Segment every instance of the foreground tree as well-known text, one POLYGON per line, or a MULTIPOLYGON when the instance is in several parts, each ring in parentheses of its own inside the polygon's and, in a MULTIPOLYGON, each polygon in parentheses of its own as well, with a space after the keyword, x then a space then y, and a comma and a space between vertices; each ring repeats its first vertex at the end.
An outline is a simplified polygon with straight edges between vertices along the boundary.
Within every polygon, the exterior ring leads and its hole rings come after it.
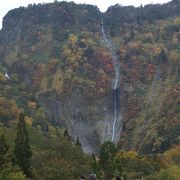
POLYGON ((0 180, 27 180, 27 179, 23 173, 18 167, 14 166, 10 163, 5 163, 7 164, 4 164, 2 168, 0 170, 0 180))
POLYGON ((32 155, 32 153, 30 149, 29 142, 28 133, 25 122, 24 116, 25 115, 21 113, 19 117, 19 121, 17 125, 17 136, 15 141, 14 158, 14 163, 18 165, 27 177, 29 177, 31 176, 30 165, 30 159, 32 155))
POLYGON ((0 137, 0 180, 24 180, 26 179, 24 174, 23 173, 19 168, 15 166, 16 167, 12 166, 12 165, 9 159, 7 154, 9 147, 9 145, 8 145, 5 137, 4 134, 1 134, 0 137))
POLYGON ((101 145, 100 152, 100 154, 99 159, 100 157, 99 163, 100 167, 104 172, 104 177, 105 175, 104 179, 107 180, 111 179, 113 176, 114 170, 113 165, 113 161, 115 156, 117 152, 117 150, 115 146, 116 145, 109 141, 101 145))
POLYGON ((6 154, 9 148, 9 147, 6 141, 4 134, 1 134, 0 137, 0 167, 2 167, 6 160, 6 154))

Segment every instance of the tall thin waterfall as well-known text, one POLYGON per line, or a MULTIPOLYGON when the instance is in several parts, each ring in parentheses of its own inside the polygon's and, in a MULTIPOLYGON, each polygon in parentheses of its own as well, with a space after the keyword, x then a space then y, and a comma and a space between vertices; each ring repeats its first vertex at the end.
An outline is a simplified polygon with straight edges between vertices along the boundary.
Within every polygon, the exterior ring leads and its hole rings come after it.
POLYGON ((6 79, 10 80, 10 77, 9 76, 6 68, 4 68, 5 72, 5 75, 6 79))
MULTIPOLYGON (((118 111, 117 105, 118 107, 117 100, 118 96, 117 95, 118 91, 117 91, 119 83, 120 69, 117 56, 116 55, 114 46, 111 40, 109 39, 108 38, 106 34, 104 28, 104 24, 102 19, 101 23, 101 27, 103 38, 103 42, 109 49, 112 54, 113 63, 114 65, 115 75, 113 80, 112 81, 112 88, 114 91, 114 112, 113 117, 112 134, 111 141, 114 142, 115 140, 115 133, 121 133, 118 131, 116 131, 117 121, 121 121, 122 117, 121 119, 120 114, 118 111)), ((121 126, 121 124, 121 122, 118 122, 119 126, 120 126, 121 126)), ((120 128, 121 131, 121 127, 120 128)))

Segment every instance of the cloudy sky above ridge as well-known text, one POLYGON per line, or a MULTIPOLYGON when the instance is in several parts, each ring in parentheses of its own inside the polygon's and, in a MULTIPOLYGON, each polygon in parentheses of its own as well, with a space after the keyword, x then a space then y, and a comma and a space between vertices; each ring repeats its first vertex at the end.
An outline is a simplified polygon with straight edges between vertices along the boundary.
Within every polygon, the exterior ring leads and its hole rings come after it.
MULTIPOLYGON (((83 3, 97 5, 102 12, 106 11, 108 7, 112 5, 117 4, 117 3, 125 6, 126 5, 133 5, 137 7, 137 6, 154 3, 165 3, 171 0, 74 0, 74 2, 79 3, 83 3)), ((52 2, 55 0, 5 0, 1 2, 0 9, 0 28, 1 30, 2 19, 9 10, 20 7, 21 6, 28 6, 26 5, 31 4, 35 3, 35 4, 44 2, 45 3, 52 2)), ((72 1, 70 0, 65 0, 68 1, 72 1)), ((57 0, 59 1, 61 0, 57 0)))

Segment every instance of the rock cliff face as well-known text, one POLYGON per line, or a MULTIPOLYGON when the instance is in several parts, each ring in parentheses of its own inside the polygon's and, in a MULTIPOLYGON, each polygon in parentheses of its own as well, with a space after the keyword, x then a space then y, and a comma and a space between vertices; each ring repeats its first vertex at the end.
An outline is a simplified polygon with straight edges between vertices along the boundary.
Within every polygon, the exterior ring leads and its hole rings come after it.
POLYGON ((94 100, 91 102, 84 96, 82 94, 79 89, 75 89, 73 93, 63 101, 59 98, 58 98, 56 93, 44 94, 40 95, 39 99, 40 105, 46 109, 49 116, 55 118, 53 119, 63 127, 69 129, 73 137, 79 137, 82 143, 83 149, 87 152, 98 152, 100 143, 111 139, 112 133, 113 117, 113 110, 111 106, 113 104, 112 102, 111 95, 94 100))
POLYGON ((10 95, 27 114, 34 117, 39 108, 43 108, 49 123, 68 129, 73 138, 79 137, 83 148, 87 152, 98 152, 100 144, 105 141, 112 140, 113 130, 115 126, 114 142, 124 149, 135 149, 141 152, 162 152, 174 144, 178 143, 179 127, 177 110, 179 85, 178 84, 178 66, 180 35, 180 22, 179 13, 180 6, 178 2, 173 1, 164 5, 149 5, 141 8, 114 6, 109 8, 107 12, 103 14, 94 6, 86 5, 78 5, 66 2, 34 5, 30 5, 26 8, 21 7, 8 12, 3 21, 3 27, 0 33, 0 70, 6 68, 11 79, 12 88, 8 90, 10 95), (116 76, 114 61, 114 55, 120 66, 118 78, 118 88, 113 89, 112 84, 116 76), (103 42, 102 17, 104 21, 104 30, 109 41, 115 46, 114 50, 103 42), (27 106, 29 101, 37 104, 35 111, 27 106), (117 124, 114 120, 115 107, 117 111, 117 124), (172 123, 174 127, 169 127, 167 123, 172 123), (164 129, 163 135, 160 129, 164 129))

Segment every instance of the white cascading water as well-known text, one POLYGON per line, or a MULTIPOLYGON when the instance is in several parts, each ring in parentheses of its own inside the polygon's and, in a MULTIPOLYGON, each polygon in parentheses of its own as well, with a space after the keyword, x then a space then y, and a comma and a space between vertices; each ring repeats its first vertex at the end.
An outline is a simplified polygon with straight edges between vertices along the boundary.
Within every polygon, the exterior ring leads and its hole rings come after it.
MULTIPOLYGON (((118 59, 115 53, 114 47, 112 41, 108 39, 104 29, 103 19, 101 22, 101 29, 102 31, 104 44, 108 47, 112 54, 113 62, 114 66, 115 74, 114 78, 112 82, 112 90, 113 88, 115 92, 114 99, 114 114, 113 119, 112 134, 111 141, 114 142, 115 134, 115 129, 118 118, 117 115, 118 117, 117 106, 117 102, 116 91, 118 87, 119 81, 120 70, 119 67, 118 59)), ((121 120, 121 119, 122 118, 118 119, 121 120)))
POLYGON ((5 72, 5 75, 6 79, 10 80, 10 78, 6 69, 7 68, 4 68, 5 72))

